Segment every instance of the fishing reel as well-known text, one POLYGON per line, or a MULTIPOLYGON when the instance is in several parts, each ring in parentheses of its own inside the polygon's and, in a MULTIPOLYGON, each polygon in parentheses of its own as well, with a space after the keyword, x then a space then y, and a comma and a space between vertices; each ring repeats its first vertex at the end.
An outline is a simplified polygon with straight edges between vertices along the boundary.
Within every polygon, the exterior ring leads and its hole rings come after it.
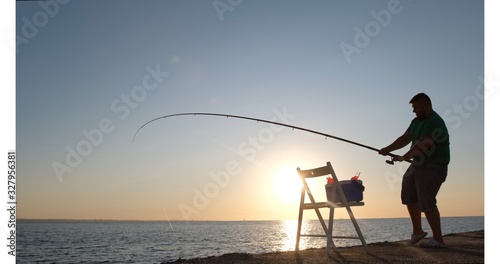
POLYGON ((390 165, 394 165, 394 162, 397 161, 402 161, 400 162, 404 161, 410 163, 411 163, 411 160, 405 160, 407 159, 399 160, 395 160, 395 157, 400 157, 398 156, 393 155, 390 160, 386 160, 386 163, 390 165))

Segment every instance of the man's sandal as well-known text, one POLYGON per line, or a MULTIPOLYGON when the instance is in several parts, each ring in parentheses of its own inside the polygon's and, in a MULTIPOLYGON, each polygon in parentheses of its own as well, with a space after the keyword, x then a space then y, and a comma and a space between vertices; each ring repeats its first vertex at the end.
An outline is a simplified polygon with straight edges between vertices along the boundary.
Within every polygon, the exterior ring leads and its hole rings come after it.
POLYGON ((410 245, 414 245, 420 241, 422 239, 426 237, 428 233, 426 232, 421 233, 423 234, 415 235, 411 235, 411 238, 409 242, 410 245))
POLYGON ((424 248, 445 248, 447 247, 446 244, 441 243, 433 239, 430 240, 420 244, 421 247, 424 248))

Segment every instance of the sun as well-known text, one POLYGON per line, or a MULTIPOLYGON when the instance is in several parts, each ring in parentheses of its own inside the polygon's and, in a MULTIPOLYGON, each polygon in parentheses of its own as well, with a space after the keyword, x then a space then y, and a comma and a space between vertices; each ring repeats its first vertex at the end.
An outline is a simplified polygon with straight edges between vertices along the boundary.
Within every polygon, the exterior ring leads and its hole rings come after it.
POLYGON ((300 198, 300 194, 302 186, 301 180, 297 173, 295 169, 291 167, 284 167, 277 172, 274 177, 273 182, 273 191, 277 199, 278 199, 282 202, 290 204, 296 204, 300 198))

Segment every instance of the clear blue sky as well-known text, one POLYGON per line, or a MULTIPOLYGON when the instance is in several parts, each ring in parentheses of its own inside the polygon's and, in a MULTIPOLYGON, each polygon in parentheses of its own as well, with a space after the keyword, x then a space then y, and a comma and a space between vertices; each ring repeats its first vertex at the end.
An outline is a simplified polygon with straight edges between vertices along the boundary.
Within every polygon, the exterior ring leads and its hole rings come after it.
POLYGON ((276 113, 286 113, 286 122, 350 139, 377 148, 384 147, 404 132, 414 115, 408 102, 415 93, 424 92, 431 97, 435 109, 446 121, 450 131, 452 156, 448 177, 437 199, 443 216, 484 215, 484 33, 483 1, 227 1, 72 1, 44 7, 37 2, 17 2, 17 135, 19 203, 18 218, 146 219, 295 219, 299 196, 294 168, 320 166, 330 160, 341 179, 348 179, 359 171, 366 187, 365 196, 366 207, 356 210, 357 217, 406 217, 406 210, 399 201, 400 179, 405 165, 390 166, 375 152, 344 143, 288 129, 276 130, 266 125, 247 121, 205 117, 182 117, 159 121, 143 128, 133 143, 132 136, 142 124, 158 116, 182 112, 214 112, 280 120, 276 113))

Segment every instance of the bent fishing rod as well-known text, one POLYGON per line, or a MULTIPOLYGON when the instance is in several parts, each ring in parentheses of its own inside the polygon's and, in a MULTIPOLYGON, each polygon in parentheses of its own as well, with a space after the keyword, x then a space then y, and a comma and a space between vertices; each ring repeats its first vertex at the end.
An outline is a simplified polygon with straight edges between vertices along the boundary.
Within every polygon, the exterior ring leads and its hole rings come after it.
MULTIPOLYGON (((181 116, 214 116, 230 118, 249 120, 281 126, 290 128, 293 130, 299 130, 323 136, 326 138, 330 138, 341 141, 361 147, 374 151, 379 152, 380 150, 376 148, 353 141, 332 135, 317 131, 305 128, 287 124, 268 120, 250 117, 235 115, 217 113, 197 112, 190 112, 186 113, 180 113, 167 115, 158 117, 151 120, 142 125, 135 133, 132 141, 135 142, 135 139, 140 130, 144 128, 147 125, 158 120, 172 117, 181 116)), ((391 160, 387 160, 386 163, 393 165, 394 163, 394 157, 399 156, 391 153, 386 154, 391 157, 391 160)))

